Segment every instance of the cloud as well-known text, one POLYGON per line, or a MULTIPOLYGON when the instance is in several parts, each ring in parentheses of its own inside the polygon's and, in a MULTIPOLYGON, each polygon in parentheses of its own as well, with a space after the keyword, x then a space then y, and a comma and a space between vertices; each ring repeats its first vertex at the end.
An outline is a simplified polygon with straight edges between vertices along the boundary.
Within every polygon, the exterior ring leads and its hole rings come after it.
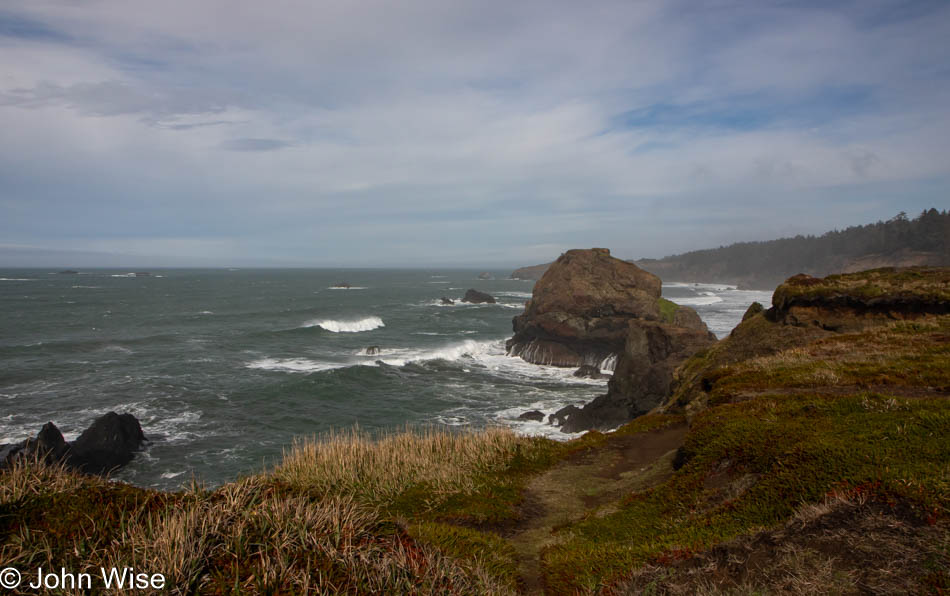
POLYGON ((37 0, 0 13, 0 130, 0 234, 11 242, 89 250, 143 250, 131 238, 113 239, 118 228, 149 238, 178 239, 147 243, 149 254, 175 255, 212 237, 225 243, 221 254, 328 263, 422 264, 444 259, 538 260, 538 247, 608 245, 619 255, 654 256, 766 234, 810 232, 888 217, 901 210, 945 205, 950 132, 949 7, 943 3, 913 2, 899 12, 882 0, 804 4, 778 2, 670 0, 640 4, 608 0, 591 7, 572 2, 320 2, 288 1, 275 6, 251 1, 169 2, 135 5, 109 0, 79 4, 37 0))

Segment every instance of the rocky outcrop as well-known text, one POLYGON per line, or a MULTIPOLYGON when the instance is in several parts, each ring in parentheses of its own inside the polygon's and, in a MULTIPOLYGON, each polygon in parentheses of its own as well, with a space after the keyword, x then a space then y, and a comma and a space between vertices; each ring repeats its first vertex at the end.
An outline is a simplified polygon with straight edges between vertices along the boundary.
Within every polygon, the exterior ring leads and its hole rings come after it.
POLYGON ((694 353, 716 341, 695 311, 662 299, 660 279, 631 263, 611 257, 607 249, 569 250, 555 262, 538 282, 523 314, 513 320, 515 335, 507 344, 509 354, 537 364, 580 367, 579 372, 598 378, 601 363, 610 358, 617 358, 616 368, 608 386, 608 393, 581 407, 569 406, 551 415, 551 421, 567 432, 612 428, 650 410, 670 395, 674 368, 694 353))
POLYGON ((577 432, 593 428, 604 429, 614 428, 627 421, 648 412, 668 398, 672 391, 675 369, 689 357, 710 345, 715 341, 705 329, 696 329, 649 321, 635 321, 630 323, 624 351, 608 384, 608 393, 600 396, 576 411, 567 413, 561 429, 565 432, 577 432))
POLYGON ((526 304, 525 312, 513 319, 514 336, 507 342, 508 353, 533 363, 576 368, 584 364, 599 366, 605 359, 622 351, 626 337, 628 322, 633 319, 659 320, 661 312, 658 303, 661 287, 660 279, 630 263, 611 257, 608 249, 570 250, 563 254, 534 286, 532 298, 526 304))
POLYGON ((441 298, 441 305, 454 305, 454 301, 444 296, 442 297, 441 298))
POLYGON ((68 468, 90 474, 105 475, 127 464, 146 439, 138 421, 133 415, 110 412, 95 420, 73 443, 67 443, 58 428, 51 422, 45 423, 35 439, 28 439, 18 444, 0 446, 0 470, 19 460, 45 459, 49 463, 61 463, 68 468))
POLYGON ((477 304, 480 303, 489 303, 493 304, 496 303, 495 299, 490 295, 486 293, 478 291, 474 289, 468 289, 462 299, 462 302, 477 304))
POLYGON ((878 324, 880 320, 912 320, 927 315, 950 314, 950 276, 944 268, 913 267, 909 268, 884 268, 818 278, 803 274, 792 276, 773 292, 773 306, 765 313, 769 320, 797 326, 814 326, 831 331, 856 331, 878 324))
POLYGON ((380 354, 380 348, 381 347, 373 345, 375 346, 369 346, 364 350, 364 354, 369 355, 376 355, 380 354))

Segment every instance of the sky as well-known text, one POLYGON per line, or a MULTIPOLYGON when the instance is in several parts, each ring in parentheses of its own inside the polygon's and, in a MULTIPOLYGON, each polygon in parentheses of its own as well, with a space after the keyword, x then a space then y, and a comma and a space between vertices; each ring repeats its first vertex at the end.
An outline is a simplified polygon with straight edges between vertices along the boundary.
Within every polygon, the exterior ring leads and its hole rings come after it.
POLYGON ((623 258, 656 257, 743 241, 812 234, 950 205, 950 1, 608 0, 475 0, 201 0, 0 0, 0 266, 253 266, 374 267, 423 266, 505 267, 551 261, 568 248, 605 247, 623 258))

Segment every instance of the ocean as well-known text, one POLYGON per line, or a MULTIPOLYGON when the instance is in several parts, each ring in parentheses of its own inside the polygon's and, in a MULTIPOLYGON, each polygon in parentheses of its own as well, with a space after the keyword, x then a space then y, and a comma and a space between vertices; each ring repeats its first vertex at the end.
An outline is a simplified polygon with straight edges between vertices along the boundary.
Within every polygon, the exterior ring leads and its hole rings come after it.
MULTIPOLYGON (((504 354, 504 341, 511 336, 511 320, 531 295, 533 282, 506 279, 510 271, 492 271, 493 279, 483 280, 472 270, 206 270, 184 269, 152 270, 148 276, 118 270, 85 270, 70 275, 51 270, 0 270, 0 445, 34 436, 45 422, 54 421, 69 441, 106 411, 130 412, 140 420, 149 444, 115 477, 142 486, 173 490, 195 479, 211 487, 271 467, 295 439, 355 425, 370 431, 424 424, 471 428, 502 424, 527 433, 562 439, 570 437, 545 423, 517 421, 518 414, 535 408, 549 414, 568 404, 583 404, 606 390, 606 381, 574 378, 571 370, 533 365, 504 354), (492 294, 499 303, 474 305, 457 302, 470 287, 492 294), (440 304, 443 296, 456 302, 452 305, 440 304)), ((726 284, 665 283, 664 297, 694 307, 717 336, 727 335, 753 300, 768 305, 771 292, 740 291, 726 284)))

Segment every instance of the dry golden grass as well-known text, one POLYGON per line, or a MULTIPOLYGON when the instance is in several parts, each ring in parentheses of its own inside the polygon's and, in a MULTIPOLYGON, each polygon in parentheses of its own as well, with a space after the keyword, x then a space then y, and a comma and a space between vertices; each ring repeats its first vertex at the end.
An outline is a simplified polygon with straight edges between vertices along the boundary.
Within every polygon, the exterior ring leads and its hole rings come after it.
MULTIPOLYGON (((512 594, 511 582, 500 580, 474 560, 456 560, 410 538, 402 528, 383 517, 377 510, 349 496, 336 494, 317 499, 278 486, 267 476, 251 477, 208 492, 200 490, 164 495, 96 478, 83 477, 37 460, 0 473, 0 504, 8 518, 0 521, 0 535, 6 536, 0 548, 2 562, 24 569, 66 569, 97 574, 100 567, 132 567, 137 570, 162 573, 166 579, 166 594, 336 594, 340 593, 487 594, 512 594), (90 504, 80 512, 68 506, 80 502, 90 504)), ((26 571, 25 582, 34 580, 26 571)))
POLYGON ((52 492, 62 492, 71 490, 91 481, 89 478, 66 470, 62 464, 55 464, 47 463, 45 458, 35 457, 29 460, 18 458, 14 459, 11 466, 3 471, 2 482, 0 482, 0 504, 12 502, 28 496, 52 492))
POLYGON ((538 441, 516 435, 509 429, 492 428, 476 433, 459 433, 429 428, 417 432, 409 430, 375 437, 358 429, 336 432, 296 443, 273 473, 275 479, 297 489, 303 489, 318 495, 350 495, 363 501, 384 506, 412 487, 424 485, 428 496, 435 502, 452 493, 468 494, 476 490, 484 476, 507 468, 514 457, 533 457, 538 441))

